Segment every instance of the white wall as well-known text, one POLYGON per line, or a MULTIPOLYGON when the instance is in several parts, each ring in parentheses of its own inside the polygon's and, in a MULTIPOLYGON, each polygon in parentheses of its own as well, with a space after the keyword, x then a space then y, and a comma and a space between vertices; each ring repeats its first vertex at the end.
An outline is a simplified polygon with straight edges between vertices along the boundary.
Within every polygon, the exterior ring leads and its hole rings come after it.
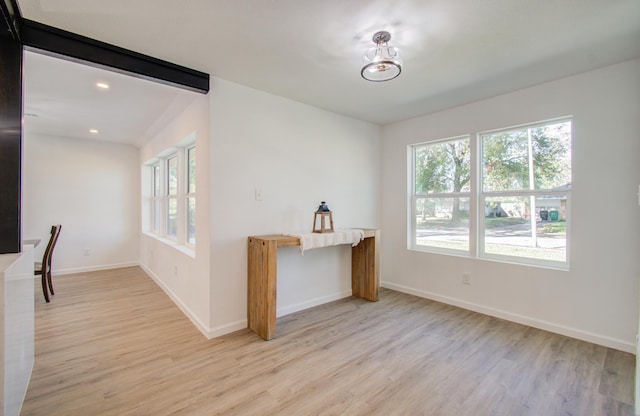
POLYGON ((638 278, 640 274, 640 212, 637 195, 640 176, 640 60, 635 60, 387 126, 383 130, 383 155, 382 279, 385 286, 424 296, 635 353, 635 338, 638 327, 638 278), (573 179, 570 250, 571 266, 569 272, 412 251, 407 250, 407 145, 569 115, 573 115, 573 179), (461 285, 462 272, 471 272, 472 286, 461 285))
MULTIPOLYGON (((299 231, 311 232, 313 213, 321 200, 325 200, 333 212, 335 227, 379 227, 381 178, 380 127, 335 114, 233 83, 213 78, 210 96, 211 138, 211 309, 212 336, 246 327, 247 267, 247 236, 299 231), (256 187, 262 190, 264 201, 256 201, 254 195, 256 187)), ((280 315, 345 296, 350 295, 350 247, 344 246, 306 252, 302 257, 296 248, 281 248, 278 258, 278 307, 280 315)))
MULTIPOLYGON (((210 298, 209 243, 209 217, 210 213, 209 200, 209 132, 208 111, 209 97, 204 95, 194 94, 193 102, 180 114, 172 119, 168 119, 165 124, 141 149, 137 168, 139 172, 145 162, 191 135, 195 135, 196 145, 196 185, 197 189, 196 224, 196 243, 195 252, 188 253, 173 244, 161 240, 147 233, 140 233, 140 265, 165 291, 191 320, 207 336, 209 332, 210 298)), ((143 192, 149 189, 149 182, 141 183, 143 192)), ((140 217, 140 209, 134 214, 140 217)), ((136 197, 140 200, 140 194, 136 197)))
POLYGON ((51 225, 59 223, 62 229, 55 251, 52 265, 54 274, 58 274, 138 265, 139 223, 139 181, 138 149, 132 146, 94 141, 40 135, 26 132, 24 136, 24 158, 22 184, 22 215, 23 239, 39 238, 43 241, 35 250, 35 258, 41 258, 49 238, 51 225), (85 249, 89 250, 90 256, 85 256, 85 249))

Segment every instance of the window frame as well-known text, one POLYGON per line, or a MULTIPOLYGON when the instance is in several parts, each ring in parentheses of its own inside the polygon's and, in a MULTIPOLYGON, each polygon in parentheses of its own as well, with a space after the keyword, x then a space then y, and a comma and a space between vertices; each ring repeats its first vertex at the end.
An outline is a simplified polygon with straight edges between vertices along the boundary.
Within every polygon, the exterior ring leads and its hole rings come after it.
MULTIPOLYGON (((510 127, 478 132, 476 141, 479 149, 477 157, 479 167, 477 176, 478 186, 478 200, 476 205, 478 209, 477 224, 477 257, 480 258, 498 261, 568 270, 570 265, 571 186, 564 190, 542 189, 535 189, 535 183, 529 183, 529 189, 493 191, 484 191, 484 173, 482 167, 484 163, 484 145, 482 137, 486 135, 527 129, 528 130, 540 127, 569 122, 571 126, 569 152, 572 153, 573 135, 573 122, 572 117, 563 117, 510 127), (566 196, 565 245, 565 261, 559 261, 512 255, 506 255, 486 252, 486 224, 484 214, 484 209, 486 198, 505 197, 532 197, 537 199, 546 196, 566 196)), ((572 162, 570 168, 573 175, 572 162)), ((533 174, 529 170, 529 175, 533 174)))
POLYGON ((411 181, 410 186, 411 204, 410 208, 411 226, 410 247, 417 250, 446 254, 463 256, 467 257, 471 255, 472 244, 473 245, 471 236, 472 216, 471 208, 473 207, 472 200, 472 195, 473 187, 472 180, 469 184, 470 188, 468 192, 434 192, 418 193, 416 189, 416 184, 417 180, 416 173, 416 150, 421 147, 430 146, 435 146, 457 141, 467 140, 470 151, 470 170, 473 171, 473 152, 471 135, 462 135, 428 142, 424 142, 416 144, 410 146, 411 168, 411 181), (469 224, 467 238, 467 250, 418 244, 417 237, 417 203, 419 199, 443 199, 446 198, 468 198, 470 210, 469 217, 469 224))
POLYGON ((197 172, 197 160, 196 156, 197 154, 196 145, 193 144, 185 148, 185 169, 184 167, 185 175, 185 200, 183 205, 185 206, 184 224, 185 234, 185 245, 192 247, 194 247, 197 241, 196 238, 195 226, 197 226, 197 199, 196 195, 197 189, 197 176, 195 172, 197 172), (190 215, 190 204, 192 199, 194 203, 194 224, 193 243, 190 239, 189 225, 190 215), (192 150, 194 153, 193 161, 194 161, 195 168, 193 183, 195 190, 191 192, 190 158, 192 150))
POLYGON ((573 149, 574 133, 572 116, 565 116, 526 124, 484 131, 442 139, 411 144, 407 147, 408 171, 408 201, 407 213, 409 217, 407 224, 407 249, 437 254, 452 255, 476 259, 503 262, 530 266, 550 268, 569 271, 570 265, 571 206, 571 186, 566 189, 559 190, 545 189, 533 189, 498 191, 483 191, 483 145, 482 136, 487 134, 533 128, 562 123, 569 122, 571 127, 569 139, 569 152, 571 175, 573 175, 573 165, 571 156, 573 149), (496 197, 532 197, 540 197, 561 196, 566 197, 565 208, 566 216, 565 261, 550 260, 512 255, 504 255, 486 252, 486 226, 484 216, 485 201, 489 198, 496 197), (422 146, 435 145, 465 138, 469 139, 470 157, 470 191, 457 193, 416 193, 416 149, 422 146), (469 241, 468 250, 453 249, 417 244, 417 201, 422 198, 455 197, 469 197, 469 241))
POLYGON ((161 219, 163 218, 162 203, 162 190, 163 186, 162 181, 161 163, 157 161, 150 165, 151 179, 151 189, 150 196, 151 194, 150 209, 150 230, 156 234, 160 234, 162 230, 162 223, 161 219))
MULTIPOLYGON (((184 246, 185 252, 193 256, 196 244, 195 238, 190 242, 187 235, 188 205, 190 196, 196 200, 193 204, 197 204, 197 198, 195 193, 188 194, 189 174, 188 158, 190 150, 195 152, 196 146, 194 135, 190 135, 187 139, 183 140, 180 145, 170 147, 143 164, 145 185, 144 189, 148 189, 148 195, 145 191, 143 195, 149 206, 142 211, 150 213, 144 215, 143 232, 172 245, 184 246), (169 233, 170 229, 170 203, 176 205, 175 230, 175 235, 169 233), (175 181, 170 181, 170 163, 175 163, 175 181), (156 193, 156 185, 160 186, 160 193, 156 193), (160 179, 157 183, 156 172, 160 179), (153 221, 158 221, 158 227, 153 221)), ((197 164, 194 173, 194 181, 197 176, 197 164)))
POLYGON ((169 239, 176 241, 178 240, 179 208, 179 197, 180 179, 179 158, 178 151, 166 157, 164 161, 165 167, 165 187, 164 198, 165 214, 164 218, 165 224, 165 229, 164 236, 169 239), (174 203, 176 208, 175 229, 175 234, 170 233, 171 225, 170 223, 171 219, 171 206, 172 202, 174 203), (176 177, 175 192, 172 194, 171 173, 172 166, 170 166, 172 161, 175 161, 175 171, 176 177))

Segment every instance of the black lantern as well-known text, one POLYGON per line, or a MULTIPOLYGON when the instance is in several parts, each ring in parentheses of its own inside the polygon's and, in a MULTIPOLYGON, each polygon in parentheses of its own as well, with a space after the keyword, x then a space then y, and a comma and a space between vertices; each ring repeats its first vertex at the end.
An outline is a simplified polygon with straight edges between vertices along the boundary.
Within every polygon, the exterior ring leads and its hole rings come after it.
POLYGON ((329 233, 334 231, 333 225, 332 214, 327 205, 325 201, 322 201, 314 215, 313 233, 329 233))

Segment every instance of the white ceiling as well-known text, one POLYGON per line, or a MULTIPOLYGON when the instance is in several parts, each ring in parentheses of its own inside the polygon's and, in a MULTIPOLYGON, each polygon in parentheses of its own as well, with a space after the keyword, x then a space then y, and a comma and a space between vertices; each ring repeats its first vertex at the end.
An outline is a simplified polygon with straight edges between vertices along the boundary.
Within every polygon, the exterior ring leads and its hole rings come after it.
MULTIPOLYGON (((640 57, 640 1, 635 0, 291 0, 191 0, 180 2, 172 0, 18 0, 23 17, 208 73, 212 75, 352 117, 380 124, 390 123, 626 60, 640 57), (404 63, 403 72, 397 79, 383 83, 370 83, 360 78, 361 57, 365 49, 372 46, 371 37, 377 30, 389 30, 392 35, 391 44, 400 48, 404 63)), ((95 96, 85 90, 94 69, 80 66, 50 70, 51 62, 41 57, 27 57, 27 109, 38 104, 43 112, 57 104, 59 113, 75 114, 76 127, 82 129, 80 113, 90 121, 109 118, 110 124, 123 129, 119 135, 134 137, 150 126, 131 126, 131 131, 123 130, 132 120, 121 122, 122 116, 158 111, 170 101, 166 87, 157 95, 152 90, 127 84, 124 90, 143 97, 118 98, 105 110, 101 109, 95 96), (67 77, 65 87, 57 90, 48 84, 61 73, 67 77), (67 104, 64 97, 77 91, 77 100, 67 104)), ((141 120, 148 124, 150 117, 142 116, 141 120)))
POLYGON ((155 128, 162 127, 159 123, 177 114, 191 102, 195 94, 187 91, 157 83, 27 51, 25 55, 24 98, 24 127, 26 133, 36 133, 48 135, 122 143, 140 146, 153 134, 155 128), (106 83, 111 87, 107 90, 100 89, 95 84, 99 82, 106 83), (90 129, 98 130, 97 134, 90 133, 90 129))

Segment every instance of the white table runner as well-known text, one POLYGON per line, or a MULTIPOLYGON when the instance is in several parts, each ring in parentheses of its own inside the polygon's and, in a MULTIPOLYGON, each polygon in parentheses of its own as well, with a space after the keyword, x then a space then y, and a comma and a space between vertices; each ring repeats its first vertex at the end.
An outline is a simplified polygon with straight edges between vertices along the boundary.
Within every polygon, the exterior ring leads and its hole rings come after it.
POLYGON ((283 235, 295 237, 300 240, 300 250, 303 255, 305 250, 323 247, 347 244, 351 244, 352 247, 356 246, 361 241, 364 239, 364 231, 361 229, 339 229, 329 233, 283 233, 283 235))

